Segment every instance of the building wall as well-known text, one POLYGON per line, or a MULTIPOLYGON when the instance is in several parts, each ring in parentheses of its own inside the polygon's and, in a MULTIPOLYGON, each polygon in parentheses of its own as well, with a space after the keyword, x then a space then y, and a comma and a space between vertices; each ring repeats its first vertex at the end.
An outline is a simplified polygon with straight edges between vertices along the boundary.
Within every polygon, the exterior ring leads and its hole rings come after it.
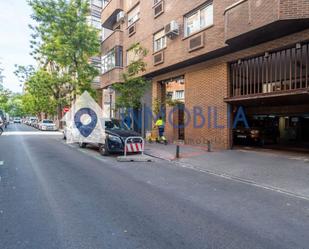
MULTIPOLYGON (((153 99, 162 98, 162 86, 157 82, 182 75, 185 75, 185 108, 190 111, 190 115, 192 116, 194 107, 201 107, 206 120, 205 125, 201 128, 194 128, 192 118, 190 123, 185 129, 185 138, 187 144, 200 145, 205 145, 209 139, 213 146, 220 149, 227 149, 231 147, 231 129, 227 128, 230 118, 227 113, 228 104, 223 100, 229 96, 228 63, 239 59, 265 53, 267 51, 275 50, 295 43, 309 40, 309 29, 298 33, 291 35, 256 46, 220 57, 215 59, 191 66, 165 74, 153 78, 153 99), (212 118, 210 128, 208 122, 208 107, 217 107, 217 125, 226 127, 225 128, 215 127, 214 112, 212 112, 211 117, 212 118)), ((167 121, 166 135, 170 141, 177 140, 175 132, 167 121)), ((201 119, 197 119, 199 125, 201 119)))
MULTIPOLYGON (((194 58, 229 46, 225 42, 227 38, 235 37, 277 21, 285 19, 294 19, 309 18, 308 0, 246 0, 241 2, 236 0, 194 0, 190 1, 186 0, 162 0, 164 3, 164 13, 155 18, 154 11, 153 0, 142 1, 134 0, 125 1, 123 0, 112 0, 110 4, 102 12, 102 20, 106 20, 108 15, 111 15, 111 6, 116 5, 120 8, 127 14, 135 6, 139 3, 140 9, 140 17, 136 23, 136 33, 130 37, 128 34, 128 27, 127 18, 121 23, 116 24, 123 32, 115 32, 121 34, 121 38, 114 39, 119 35, 112 35, 102 43, 102 54, 106 53, 106 49, 113 45, 123 45, 123 52, 124 70, 126 67, 126 52, 133 43, 141 43, 143 47, 147 48, 149 52, 145 60, 147 67, 145 74, 149 74, 186 60, 194 58), (184 36, 184 16, 203 4, 213 2, 214 10, 214 16, 213 25, 195 33, 188 37, 184 36), (179 35, 173 39, 167 39, 167 47, 162 50, 164 54, 164 62, 158 65, 154 65, 153 58, 154 54, 153 43, 153 35, 164 28, 163 27, 174 20, 180 25, 180 31, 179 35), (204 46, 199 49, 189 52, 189 40, 201 34, 204 36, 204 46)), ((105 77, 102 81, 107 81, 105 77)))
MULTIPOLYGON (((126 13, 139 2, 140 8, 140 17, 136 24, 136 33, 129 38, 127 20, 120 25, 123 32, 123 39, 119 42, 123 47, 124 70, 126 66, 126 51, 132 44, 139 43, 150 51, 145 60, 147 67, 145 75, 151 75, 155 72, 168 68, 184 61, 206 55, 229 47, 225 42, 230 28, 231 38, 240 35, 281 19, 296 17, 301 18, 308 18, 307 14, 308 4, 306 0, 251 0, 243 1, 239 12, 234 11, 235 23, 231 27, 227 26, 226 13, 228 8, 240 1, 234 0, 213 0, 214 10, 214 24, 189 37, 184 37, 184 15, 208 1, 202 0, 164 0, 164 13, 155 18, 153 10, 153 0, 142 1, 132 0, 123 2, 122 8, 126 13), (172 20, 176 20, 180 27, 180 35, 174 39, 167 39, 167 46, 164 50, 164 63, 154 66, 153 59, 154 54, 153 47, 153 35, 162 29, 172 20), (203 47, 192 52, 189 51, 189 40, 199 34, 203 34, 205 42, 203 47), (245 30, 237 23, 244 16, 248 19, 245 30), (245 8, 246 3, 251 4, 251 9, 256 11, 253 13, 248 13, 249 8, 245 8)), ((203 108, 204 116, 208 119, 208 107, 217 108, 217 125, 225 128, 214 127, 214 111, 211 116, 210 129, 207 121, 203 128, 194 128, 192 120, 185 130, 186 142, 197 145, 206 143, 209 139, 215 148, 229 148, 231 144, 231 132, 228 127, 227 103, 223 100, 229 97, 228 63, 242 58, 254 56, 298 42, 309 40, 309 28, 300 32, 244 49, 238 48, 230 51, 237 51, 197 64, 189 65, 177 70, 168 70, 171 72, 161 74, 152 78, 152 103, 156 100, 164 100, 165 90, 158 82, 170 78, 185 75, 185 105, 191 116, 194 106, 203 108)), ((177 139, 177 133, 168 125, 165 132, 171 140, 177 139)), ((108 80, 103 77, 103 85, 108 80)), ((114 44, 107 39, 106 43, 114 44)), ((238 44, 244 47, 247 44, 238 44)), ((102 16, 106 14, 103 9, 102 16)), ((120 76, 122 72, 117 72, 120 76)), ((109 80, 109 84, 114 83, 109 80)))
MULTIPOLYGON (((233 0, 214 0, 214 25, 200 32, 205 33, 205 47, 190 53, 189 51, 188 42, 189 37, 184 38, 184 15, 199 6, 210 1, 200 0, 189 1, 187 0, 180 0, 164 1, 164 13, 154 19, 153 5, 153 1, 149 0, 150 1, 139 1, 141 11, 140 18, 136 23, 136 33, 130 37, 128 36, 127 23, 123 24, 125 29, 124 40, 124 62, 126 62, 126 55, 125 51, 134 43, 139 42, 146 48, 148 49, 149 53, 145 60, 147 64, 147 69, 146 74, 174 64, 185 59, 193 58, 197 56, 214 50, 226 46, 224 42, 224 18, 223 14, 226 7, 234 2, 233 0), (154 66, 153 59, 153 35, 164 28, 164 26, 175 19, 180 26, 180 35, 174 39, 167 39, 167 46, 164 50, 164 63, 156 66, 154 66)), ((128 9, 123 10, 128 12, 128 9)))

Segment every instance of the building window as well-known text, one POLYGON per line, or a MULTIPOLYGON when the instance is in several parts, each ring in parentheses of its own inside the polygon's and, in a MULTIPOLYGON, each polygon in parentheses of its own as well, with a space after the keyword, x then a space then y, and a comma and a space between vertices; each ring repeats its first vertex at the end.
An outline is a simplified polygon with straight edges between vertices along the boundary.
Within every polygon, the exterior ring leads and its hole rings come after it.
POLYGON ((210 26, 213 25, 213 3, 209 3, 205 5, 204 5, 200 8, 199 9, 192 12, 185 16, 185 36, 188 36, 202 29, 210 26))
POLYGON ((127 50, 126 56, 127 60, 126 61, 126 65, 129 66, 129 65, 137 60, 135 52, 132 50, 127 50))
POLYGON ((181 91, 176 91, 175 94, 175 100, 179 100, 184 99, 184 90, 179 90, 181 91))
POLYGON ((103 8, 104 8, 109 4, 110 0, 103 0, 103 8))
POLYGON ((138 5, 128 13, 128 26, 130 26, 138 20, 140 16, 140 6, 138 5))
POLYGON ((117 46, 111 50, 106 54, 102 57, 102 74, 103 74, 115 68, 116 67, 121 67, 123 66, 122 57, 122 48, 121 46, 117 46))
POLYGON ((164 29, 158 32, 154 35, 154 52, 156 52, 166 47, 167 40, 166 38, 164 29))
POLYGON ((173 99, 173 91, 169 91, 166 93, 166 97, 169 99, 173 99))

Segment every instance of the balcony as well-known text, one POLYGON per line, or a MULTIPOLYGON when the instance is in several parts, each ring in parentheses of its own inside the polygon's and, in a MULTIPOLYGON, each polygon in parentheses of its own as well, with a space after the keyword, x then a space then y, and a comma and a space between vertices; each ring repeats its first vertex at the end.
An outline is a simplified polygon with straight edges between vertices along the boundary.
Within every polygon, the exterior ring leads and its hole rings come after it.
POLYGON ((287 1, 279 0, 275 1, 265 0, 241 0, 225 9, 224 15, 225 17, 225 37, 226 43, 230 45, 245 42, 249 45, 255 44, 278 38, 307 28, 309 27, 309 6, 306 0, 293 0, 287 1))
POLYGON ((123 44, 123 31, 119 30, 115 30, 112 34, 106 37, 103 41, 101 45, 101 48, 102 54, 106 54, 107 53, 113 48, 116 46, 122 46, 123 44))
POLYGON ((105 88, 115 83, 123 82, 123 78, 122 76, 123 72, 123 68, 121 67, 115 67, 115 68, 105 73, 101 76, 101 87, 104 88, 105 88))
POLYGON ((109 29, 113 29, 113 26, 116 22, 117 24, 117 14, 121 11, 123 10, 123 0, 110 0, 105 6, 102 11, 101 16, 102 26, 105 28, 109 29))
POLYGON ((284 97, 284 99, 289 99, 290 104, 293 98, 293 103, 300 103, 304 98, 309 102, 309 60, 309 43, 299 43, 287 48, 272 52, 268 52, 264 55, 259 56, 236 61, 230 64, 230 89, 231 89, 229 101, 246 102, 258 101, 262 99, 276 99, 276 97, 284 97))

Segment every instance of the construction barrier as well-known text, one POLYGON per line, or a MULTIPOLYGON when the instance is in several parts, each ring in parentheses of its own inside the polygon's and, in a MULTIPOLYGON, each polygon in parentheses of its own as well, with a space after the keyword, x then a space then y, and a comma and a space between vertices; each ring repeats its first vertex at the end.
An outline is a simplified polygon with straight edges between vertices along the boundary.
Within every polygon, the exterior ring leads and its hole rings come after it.
POLYGON ((145 148, 145 142, 143 138, 141 137, 129 137, 125 139, 124 156, 125 158, 127 155, 127 153, 140 152, 142 155, 143 157, 145 148), (142 142, 135 142, 133 141, 138 140, 142 142))

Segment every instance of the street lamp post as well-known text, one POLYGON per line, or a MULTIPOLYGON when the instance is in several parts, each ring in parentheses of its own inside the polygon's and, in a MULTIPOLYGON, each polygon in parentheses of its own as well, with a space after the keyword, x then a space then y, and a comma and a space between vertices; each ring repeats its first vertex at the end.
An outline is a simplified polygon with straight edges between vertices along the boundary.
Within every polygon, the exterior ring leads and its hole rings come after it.
POLYGON ((109 93, 110 101, 109 99, 110 107, 110 118, 112 118, 112 96, 114 92, 112 88, 110 86, 109 89, 109 93))

